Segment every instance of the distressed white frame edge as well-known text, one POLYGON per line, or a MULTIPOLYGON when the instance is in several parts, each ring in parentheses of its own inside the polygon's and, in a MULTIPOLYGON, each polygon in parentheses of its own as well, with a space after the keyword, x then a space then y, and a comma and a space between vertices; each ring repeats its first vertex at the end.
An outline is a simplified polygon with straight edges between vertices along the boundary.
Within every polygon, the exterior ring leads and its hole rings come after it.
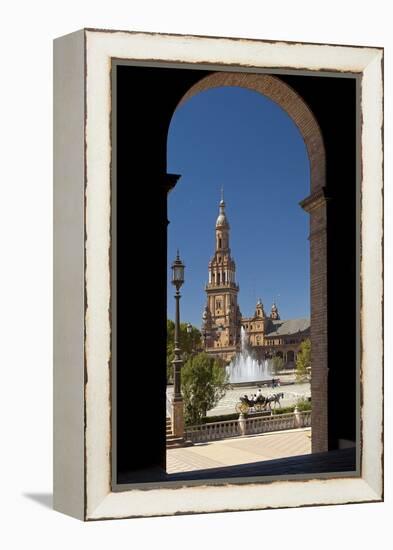
POLYGON ((252 509, 372 501, 383 499, 382 382, 382 302, 383 294, 382 271, 382 131, 383 113, 382 66, 383 51, 378 48, 282 43, 216 38, 86 30, 86 187, 85 203, 86 255, 86 279, 85 354, 87 382, 85 388, 85 476, 85 520, 95 519, 252 509), (341 71, 362 73, 362 91, 361 98, 362 118, 361 139, 362 161, 361 199, 362 217, 361 222, 362 256, 361 260, 362 330, 361 372, 363 383, 362 410, 362 448, 361 477, 320 479, 304 481, 277 481, 270 483, 216 486, 201 486, 144 490, 136 489, 115 493, 111 491, 110 447, 110 319, 109 315, 110 287, 109 267, 110 223, 110 134, 109 120, 111 105, 110 71, 112 58, 219 64, 233 64, 245 66, 341 71))
POLYGON ((85 180, 85 75, 84 50, 85 35, 83 30, 54 41, 54 103, 53 107, 54 123, 54 201, 53 205, 54 223, 54 277, 53 382, 54 386, 53 405, 53 481, 54 495, 53 504, 55 509, 81 519, 85 519, 85 464, 84 403, 85 303, 84 299, 85 287, 85 240, 84 236, 85 180))

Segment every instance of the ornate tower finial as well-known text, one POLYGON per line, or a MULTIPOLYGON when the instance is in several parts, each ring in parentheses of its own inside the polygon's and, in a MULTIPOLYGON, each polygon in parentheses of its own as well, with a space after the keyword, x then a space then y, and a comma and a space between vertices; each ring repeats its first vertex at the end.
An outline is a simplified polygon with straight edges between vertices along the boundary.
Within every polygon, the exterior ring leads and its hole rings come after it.
POLYGON ((216 222, 216 229, 221 227, 221 228, 229 230, 230 228, 228 221, 226 217, 225 208, 225 202, 223 196, 223 189, 222 187, 221 194, 221 199, 219 203, 219 215, 216 222))
POLYGON ((280 320, 280 317, 278 309, 276 304, 276 300, 274 297, 273 302, 271 309, 271 313, 270 318, 273 320, 280 320))
POLYGON ((257 317, 261 317, 264 318, 265 316, 265 314, 263 304, 261 298, 259 298, 256 305, 256 309, 255 314, 257 317))

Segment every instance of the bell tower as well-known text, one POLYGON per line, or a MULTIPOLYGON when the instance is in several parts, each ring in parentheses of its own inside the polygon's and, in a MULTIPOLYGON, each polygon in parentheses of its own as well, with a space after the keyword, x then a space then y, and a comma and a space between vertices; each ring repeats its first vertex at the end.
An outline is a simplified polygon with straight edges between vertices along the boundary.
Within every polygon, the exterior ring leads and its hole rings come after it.
POLYGON ((265 318, 265 314, 263 305, 260 297, 256 305, 255 317, 260 318, 265 318))
POLYGON ((241 316, 238 304, 238 297, 239 287, 236 281, 236 266, 231 254, 229 244, 230 226, 226 216, 224 199, 222 190, 221 200, 219 204, 219 212, 215 228, 215 251, 208 267, 208 282, 206 286, 207 302, 204 315, 202 330, 205 335, 205 351, 218 353, 225 359, 229 361, 237 350, 240 339, 240 328, 241 316))
POLYGON ((278 309, 276 304, 275 301, 274 301, 272 305, 271 310, 270 318, 273 320, 280 320, 280 317, 278 309))

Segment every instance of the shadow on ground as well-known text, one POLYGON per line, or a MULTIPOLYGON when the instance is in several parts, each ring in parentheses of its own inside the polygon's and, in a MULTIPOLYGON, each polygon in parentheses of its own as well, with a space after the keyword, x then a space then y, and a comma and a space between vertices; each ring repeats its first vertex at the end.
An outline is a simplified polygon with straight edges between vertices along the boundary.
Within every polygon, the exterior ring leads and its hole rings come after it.
POLYGON ((358 475, 356 468, 356 448, 349 448, 322 453, 311 454, 257 462, 232 466, 228 466, 168 474, 158 468, 154 470, 141 470, 137 472, 128 472, 118 478, 118 484, 153 482, 226 479, 230 478, 251 477, 264 477, 277 476, 308 475, 312 476, 316 474, 334 474, 339 473, 351 475, 358 475))
POLYGON ((51 493, 23 493, 24 497, 34 501, 46 508, 48 508, 52 509, 53 507, 53 494, 51 493))

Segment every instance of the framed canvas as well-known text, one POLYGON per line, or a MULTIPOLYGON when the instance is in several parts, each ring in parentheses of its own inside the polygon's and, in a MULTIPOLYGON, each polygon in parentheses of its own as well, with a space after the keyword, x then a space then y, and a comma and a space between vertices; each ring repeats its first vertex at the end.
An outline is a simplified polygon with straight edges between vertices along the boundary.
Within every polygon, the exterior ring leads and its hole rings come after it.
MULTIPOLYGON (((383 48, 83 29, 54 41, 54 221, 54 509, 84 520, 89 520, 380 501, 383 497, 383 88, 383 48), (228 243, 230 226, 223 192, 207 190, 208 200, 219 206, 214 257, 208 265, 207 302, 199 333, 190 326, 189 335, 197 335, 204 357, 223 360, 228 370, 240 352, 243 332, 265 362, 273 356, 293 363, 306 336, 311 346, 311 413, 299 411, 297 405, 281 417, 252 415, 258 401, 241 398, 237 416, 199 424, 184 417, 192 417, 186 395, 178 307, 170 366, 174 385, 168 389, 167 279, 172 277, 178 306, 185 271, 179 252, 173 263, 166 233, 173 211, 168 210, 168 196, 174 196, 188 175, 168 170, 167 148, 174 116, 195 99, 221 89, 244 90, 263 97, 294 125, 307 157, 308 189, 298 202, 308 228, 310 318, 308 323, 280 322, 276 299, 268 316, 258 299, 255 316, 242 316, 236 308, 239 289, 228 243), (242 451, 240 442, 267 431, 283 431, 308 430, 309 452, 260 460, 232 459, 242 451), (196 460, 188 446, 212 448, 211 441, 219 440, 222 463, 198 451, 202 466, 172 472, 175 462, 196 460), (229 451, 224 449, 226 439, 237 442, 229 451), (170 443, 182 450, 176 455, 167 449, 170 443)), ((189 247, 202 252, 202 223, 210 224, 206 210, 197 211, 180 194, 177 208, 199 224, 189 247)), ((270 225, 254 252, 261 255, 284 221, 270 225)), ((189 133, 178 139, 178 147, 188 140, 195 147, 192 137, 199 118, 193 114, 189 133)), ((243 187, 228 188, 234 214, 243 187)), ((287 153, 280 162, 296 172, 287 153)), ((206 195, 201 184, 193 200, 206 195)), ((234 158, 224 160, 235 172, 234 158)), ((190 349, 190 366, 195 358, 195 350, 190 349)), ((221 121, 230 120, 224 109, 221 121)))

